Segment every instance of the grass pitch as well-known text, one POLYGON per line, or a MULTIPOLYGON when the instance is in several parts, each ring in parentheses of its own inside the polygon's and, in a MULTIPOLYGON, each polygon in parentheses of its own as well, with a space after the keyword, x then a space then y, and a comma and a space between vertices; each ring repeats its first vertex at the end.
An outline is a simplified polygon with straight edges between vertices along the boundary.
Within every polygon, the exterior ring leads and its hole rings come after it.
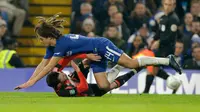
POLYGON ((40 93, 18 92, 0 92, 0 112, 200 112, 200 96, 198 95, 121 95, 109 94, 102 97, 80 97, 66 98, 58 97, 53 93, 40 93))

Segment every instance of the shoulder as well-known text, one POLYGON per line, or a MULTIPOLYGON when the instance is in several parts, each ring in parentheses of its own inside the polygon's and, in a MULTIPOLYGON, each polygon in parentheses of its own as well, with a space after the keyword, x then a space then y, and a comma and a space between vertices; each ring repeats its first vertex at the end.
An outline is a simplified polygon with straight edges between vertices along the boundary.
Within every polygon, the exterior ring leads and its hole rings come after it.
POLYGON ((13 54, 14 54, 18 53, 14 50, 11 50, 9 51, 13 54))
POLYGON ((175 12, 173 12, 170 17, 171 22, 172 21, 175 21, 180 22, 179 18, 175 12))
POLYGON ((171 31, 176 32, 178 29, 179 24, 180 26, 180 21, 178 17, 174 11, 171 15, 170 14, 169 20, 171 27, 170 26, 171 31))
POLYGON ((73 38, 74 37, 80 37, 82 35, 76 34, 65 34, 61 36, 57 41, 62 40, 60 41, 64 40, 68 40, 73 38))
POLYGON ((160 18, 162 18, 166 17, 164 13, 160 18))
POLYGON ((187 68, 192 65, 193 61, 192 59, 189 59, 185 60, 184 64, 184 68, 187 68))
POLYGON ((77 39, 85 37, 85 36, 77 34, 68 34, 64 35, 66 37, 64 38, 73 39, 77 39))
POLYGON ((45 49, 50 50, 54 50, 55 47, 53 46, 49 46, 45 49))
POLYGON ((193 59, 189 59, 185 60, 185 63, 188 63, 193 62, 193 59))
POLYGON ((69 35, 64 35, 62 36, 58 39, 56 41, 56 48, 58 46, 62 46, 66 44, 66 41, 67 43, 70 39, 69 40, 69 35))

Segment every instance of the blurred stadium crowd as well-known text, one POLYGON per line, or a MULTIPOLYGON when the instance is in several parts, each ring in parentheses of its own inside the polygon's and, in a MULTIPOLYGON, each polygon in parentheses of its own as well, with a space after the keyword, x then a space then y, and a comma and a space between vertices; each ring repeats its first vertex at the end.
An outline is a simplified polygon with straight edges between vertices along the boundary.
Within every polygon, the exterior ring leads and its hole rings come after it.
MULTIPOLYGON (((105 37, 111 40, 115 45, 123 50, 131 57, 137 54, 142 48, 147 48, 153 51, 157 50, 159 46, 159 37, 156 37, 157 30, 159 29, 159 25, 160 17, 165 14, 163 13, 162 0, 73 0, 72 7, 71 24, 70 29, 71 33, 79 34, 90 37, 105 37)), ((185 69, 200 69, 200 0, 176 0, 176 6, 175 10, 181 22, 179 26, 179 32, 176 38, 177 38, 175 50, 174 54, 181 66, 185 69)), ((14 37, 19 36, 19 33, 23 25, 32 25, 28 20, 28 11, 29 5, 28 0, 0 0, 0 50, 7 49, 15 49, 17 44, 14 37)), ((14 67, 25 67, 17 55, 12 61, 15 62, 19 61, 14 67)), ((4 61, 0 61, 1 64, 4 61)))
MULTIPOLYGON (((156 37, 156 33, 159 28, 159 20, 162 15, 164 15, 163 10, 162 4, 162 0, 78 0, 76 1, 74 0, 72 17, 71 26, 71 33, 75 33, 83 35, 90 37, 97 37, 101 36, 105 37, 109 39, 117 46, 125 51, 131 57, 137 54, 142 48, 147 48, 155 52, 159 45, 159 37, 156 37)), ((175 51, 175 55, 180 64, 186 69, 200 69, 200 36, 199 38, 200 30, 200 0, 177 0, 175 10, 181 22, 179 28, 179 32, 178 36, 173 38, 177 38, 176 46, 175 51)))

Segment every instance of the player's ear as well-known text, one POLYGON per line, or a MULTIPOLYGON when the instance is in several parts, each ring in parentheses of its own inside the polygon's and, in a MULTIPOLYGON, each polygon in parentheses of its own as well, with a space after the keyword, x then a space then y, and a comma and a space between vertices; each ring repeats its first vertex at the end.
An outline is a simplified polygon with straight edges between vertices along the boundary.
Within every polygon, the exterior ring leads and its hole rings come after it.
POLYGON ((50 37, 45 38, 48 39, 52 40, 54 38, 50 37))

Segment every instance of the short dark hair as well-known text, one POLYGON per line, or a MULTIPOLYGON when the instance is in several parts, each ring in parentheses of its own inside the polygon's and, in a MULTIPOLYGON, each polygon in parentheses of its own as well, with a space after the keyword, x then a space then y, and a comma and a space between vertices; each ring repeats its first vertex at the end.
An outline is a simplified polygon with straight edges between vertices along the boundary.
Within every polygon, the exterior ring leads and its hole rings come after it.
POLYGON ((58 72, 51 72, 47 75, 46 80, 46 82, 49 87, 51 87, 56 88, 57 86, 60 82, 58 78, 59 74, 58 72))
POLYGON ((200 46, 194 46, 196 47, 192 48, 192 52, 194 52, 194 49, 200 48, 200 46))
POLYGON ((3 46, 7 48, 9 45, 12 45, 18 42, 14 39, 12 39, 9 37, 7 38, 3 38, 2 40, 3 46))
POLYGON ((110 23, 110 25, 109 23, 107 27, 109 27, 107 28, 114 27, 117 29, 117 25, 113 24, 115 23, 110 23))
POLYGON ((193 22, 200 22, 199 17, 194 16, 192 23, 193 22))
POLYGON ((184 43, 183 39, 177 39, 176 42, 181 43, 183 43, 184 45, 184 43))

